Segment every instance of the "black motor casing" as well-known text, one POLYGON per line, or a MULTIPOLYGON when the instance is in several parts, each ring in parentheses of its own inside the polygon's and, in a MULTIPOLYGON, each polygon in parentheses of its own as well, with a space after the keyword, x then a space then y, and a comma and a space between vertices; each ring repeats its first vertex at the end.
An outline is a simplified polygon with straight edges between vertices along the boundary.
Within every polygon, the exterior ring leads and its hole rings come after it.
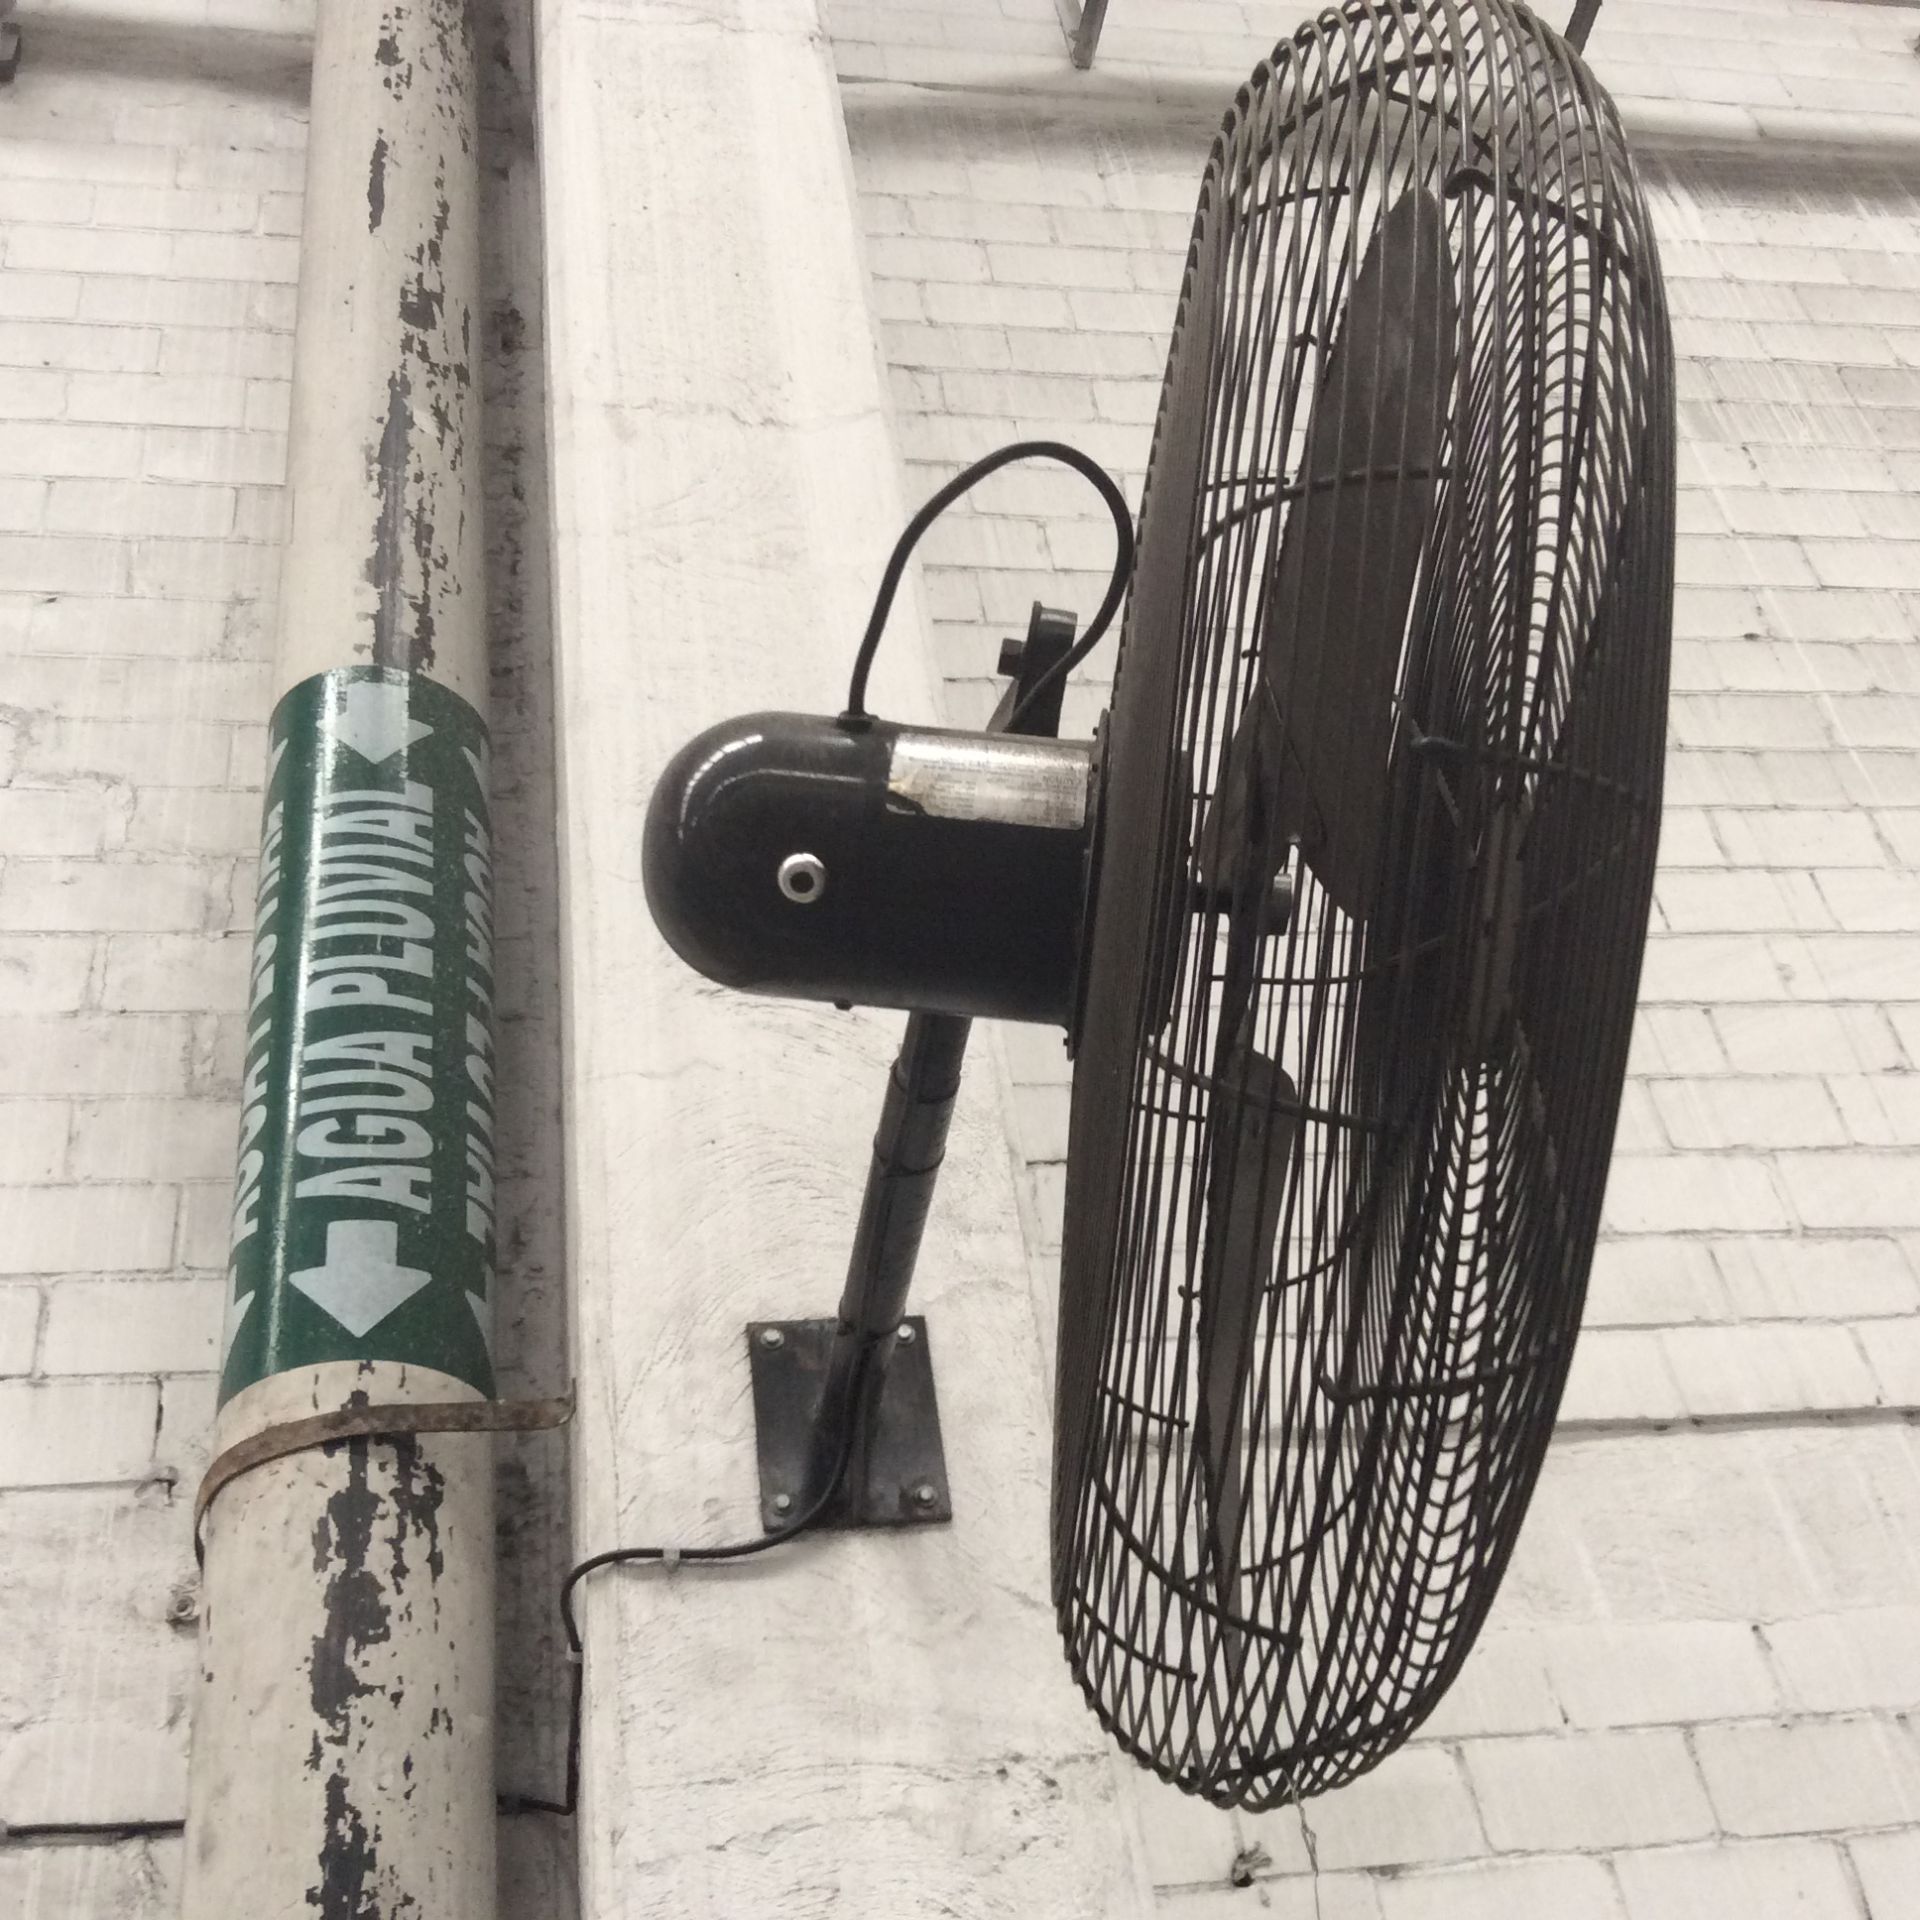
POLYGON ((902 727, 888 722, 768 712, 731 719, 699 735, 677 754, 658 780, 646 819, 643 860, 646 894, 654 920, 679 957, 709 978, 734 988, 777 996, 1066 1025, 1071 1010, 1087 881, 1092 750, 1088 743, 902 727), (804 858, 783 890, 783 863, 804 858))

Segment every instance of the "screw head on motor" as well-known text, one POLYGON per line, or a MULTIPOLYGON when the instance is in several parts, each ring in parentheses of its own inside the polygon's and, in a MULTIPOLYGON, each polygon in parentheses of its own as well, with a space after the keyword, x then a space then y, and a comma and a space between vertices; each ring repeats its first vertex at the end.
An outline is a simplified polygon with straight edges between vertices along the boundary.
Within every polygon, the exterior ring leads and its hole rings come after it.
POLYGON ((827 871, 823 862, 811 852, 793 852, 781 860, 777 873, 777 882, 781 893, 790 901, 802 906, 815 904, 824 892, 827 884, 827 871))

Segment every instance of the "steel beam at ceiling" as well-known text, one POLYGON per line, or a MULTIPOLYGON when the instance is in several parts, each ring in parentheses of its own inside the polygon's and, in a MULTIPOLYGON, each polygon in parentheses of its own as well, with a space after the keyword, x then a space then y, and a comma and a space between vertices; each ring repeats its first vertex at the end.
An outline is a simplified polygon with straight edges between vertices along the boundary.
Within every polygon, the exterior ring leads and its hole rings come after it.
POLYGON ((1107 11, 1107 0, 1056 0, 1056 7, 1068 42, 1073 66, 1084 71, 1092 66, 1107 11))
MULTIPOLYGON (((1092 66, 1098 46, 1107 8, 1107 0, 1056 0, 1056 7, 1069 47, 1073 66, 1084 71, 1092 66)), ((1567 31, 1567 38, 1577 48, 1584 48, 1601 0, 1576 0, 1567 31)))

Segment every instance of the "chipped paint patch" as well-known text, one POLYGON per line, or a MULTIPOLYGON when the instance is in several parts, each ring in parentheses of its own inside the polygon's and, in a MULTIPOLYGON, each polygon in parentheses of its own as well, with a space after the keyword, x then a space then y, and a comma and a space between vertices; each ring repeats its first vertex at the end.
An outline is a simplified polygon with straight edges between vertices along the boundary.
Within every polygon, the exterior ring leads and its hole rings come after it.
POLYGON ((352 1702, 378 1689, 358 1679, 355 1657, 363 1650, 391 1638, 391 1621, 385 1589, 370 1561, 374 1529, 383 1502, 369 1482, 368 1449, 376 1442, 358 1438, 328 1445, 327 1454, 345 1447, 350 1469, 346 1484, 332 1495, 313 1531, 314 1571, 325 1579, 324 1626, 313 1642, 310 1672, 310 1697, 314 1714, 328 1728, 330 1745, 343 1746, 349 1738, 352 1702))
POLYGON ((318 1724, 310 1754, 313 1771, 321 1769, 331 1748, 335 1757, 325 1784, 325 1816, 318 1858, 320 1880, 307 1890, 307 1905, 328 1920, 378 1920, 373 1881, 378 1867, 374 1839, 349 1791, 354 1702, 380 1690, 360 1678, 356 1662, 365 1649, 391 1639, 391 1615, 382 1582, 370 1562, 375 1526, 382 1503, 368 1476, 370 1441, 361 1437, 324 1449, 330 1456, 344 1448, 349 1465, 347 1482, 330 1496, 313 1536, 315 1572, 325 1579, 322 1632, 314 1638, 309 1674, 311 1705, 318 1724))
MULTIPOLYGON (((403 1704, 407 1687, 364 1678, 370 1652, 415 1632, 421 1624, 405 1596, 411 1575, 423 1567, 431 1578, 424 1604, 438 1618, 436 1585, 445 1571, 439 1524, 447 1490, 443 1473, 424 1457, 417 1439, 402 1437, 391 1440, 352 1439, 326 1447, 327 1455, 347 1460, 347 1478, 329 1498, 313 1533, 314 1569, 324 1582, 322 1631, 313 1640, 308 1684, 315 1723, 307 1761, 309 1772, 323 1775, 324 1818, 317 1860, 320 1878, 306 1889, 306 1905, 324 1920, 402 1920, 421 1911, 414 1897, 381 1875, 379 1798, 391 1789, 357 1703, 376 1698, 394 1710, 403 1704)), ((437 1703, 428 1720, 429 1736, 450 1737, 452 1717, 437 1703)), ((401 1754, 402 1798, 411 1798, 415 1756, 401 1754)))
POLYGON ((369 234, 377 233, 384 218, 386 173, 389 146, 385 136, 378 136, 375 141, 370 155, 368 188, 369 234))
POLYGON ((404 370, 396 369, 389 377, 387 410, 381 440, 371 459, 369 475, 375 486, 377 507, 366 577, 378 596, 374 620, 374 664, 405 669, 413 664, 402 627, 404 595, 403 551, 413 427, 410 380, 404 370))
POLYGON ((444 1476, 422 1456, 417 1441, 409 1436, 395 1439, 395 1483, 389 1498, 394 1524, 390 1538, 391 1554, 390 1577, 395 1595, 403 1594, 409 1570, 406 1554, 410 1539, 424 1547, 427 1572, 436 1583, 445 1568, 440 1542, 439 1519, 445 1495, 444 1476))

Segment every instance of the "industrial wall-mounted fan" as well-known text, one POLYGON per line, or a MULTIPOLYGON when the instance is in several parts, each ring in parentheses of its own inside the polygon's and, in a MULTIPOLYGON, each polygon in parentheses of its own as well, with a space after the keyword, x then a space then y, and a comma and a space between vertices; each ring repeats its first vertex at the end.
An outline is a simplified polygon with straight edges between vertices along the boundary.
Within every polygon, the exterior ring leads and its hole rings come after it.
POLYGON ((1457 1672, 1491 1604, 1543 1457, 1580 1317, 1625 1065, 1658 831, 1673 552, 1672 350, 1651 227, 1611 104, 1571 48, 1509 0, 1346 0, 1284 42, 1238 94, 1207 162, 1159 415, 1111 709, 1093 744, 1052 741, 1062 677, 1113 613, 1072 644, 1072 620, 1038 611, 997 726, 981 735, 893 727, 864 712, 865 669, 912 540, 958 490, 1022 450, 1091 465, 1063 448, 1009 449, 931 501, 897 550, 841 716, 754 715, 703 734, 661 780, 646 829, 649 901, 675 949, 715 979, 761 991, 910 1008, 839 1319, 750 1329, 767 1526, 936 1520, 948 1511, 921 1326, 902 1315, 972 1015, 1063 1025, 1075 1056, 1064 1244, 1052 1542, 1055 1599, 1071 1669, 1123 1747, 1187 1790, 1255 1808, 1341 1784, 1402 1742, 1457 1672))

